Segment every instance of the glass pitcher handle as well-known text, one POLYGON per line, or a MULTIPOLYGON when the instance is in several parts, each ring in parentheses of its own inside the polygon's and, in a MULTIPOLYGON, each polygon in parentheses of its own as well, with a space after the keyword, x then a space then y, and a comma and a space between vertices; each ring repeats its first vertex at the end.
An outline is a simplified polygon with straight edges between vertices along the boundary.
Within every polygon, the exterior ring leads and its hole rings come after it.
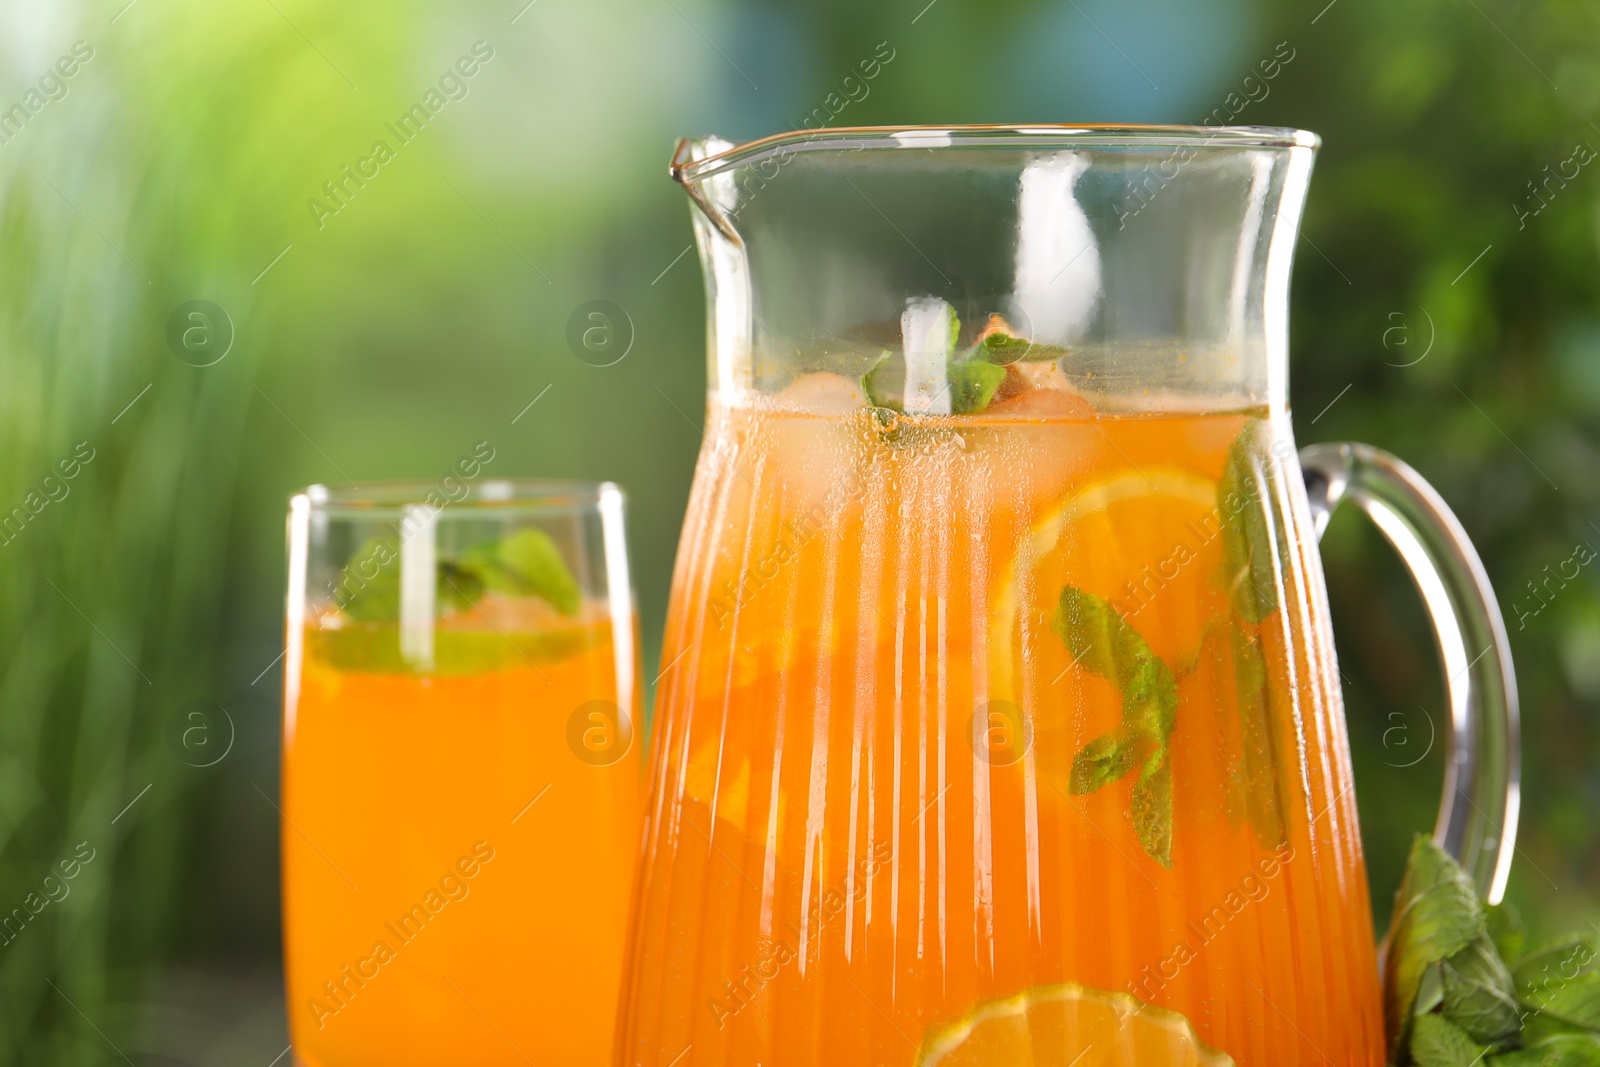
POLYGON ((1365 512, 1400 555, 1421 592, 1436 632, 1451 713, 1441 805, 1433 837, 1455 857, 1491 903, 1501 900, 1513 855, 1520 803, 1519 715, 1513 664, 1501 613, 1481 561, 1459 522, 1436 491, 1413 469, 1387 452, 1359 443, 1325 443, 1308 446, 1299 452, 1317 537, 1323 536, 1334 508, 1347 499, 1365 512))

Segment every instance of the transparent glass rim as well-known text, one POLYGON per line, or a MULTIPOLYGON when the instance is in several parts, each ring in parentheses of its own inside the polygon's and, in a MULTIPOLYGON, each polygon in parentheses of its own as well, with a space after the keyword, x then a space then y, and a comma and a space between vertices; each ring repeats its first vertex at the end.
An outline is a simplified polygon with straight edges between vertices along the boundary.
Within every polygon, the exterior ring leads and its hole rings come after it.
POLYGON ((471 480, 453 477, 433 481, 413 480, 376 481, 336 485, 314 484, 291 497, 291 507, 300 502, 316 513, 375 519, 400 518, 411 508, 430 507, 440 510, 442 519, 454 513, 459 517, 483 517, 484 512, 531 514, 598 510, 605 499, 623 499, 623 492, 615 483, 554 479, 499 478, 471 480))
POLYGON ((872 126, 801 130, 764 137, 691 162, 682 158, 691 138, 681 141, 670 170, 679 181, 698 179, 732 167, 761 161, 775 154, 786 157, 802 151, 938 150, 944 148, 1058 148, 1078 146, 1088 148, 1169 149, 1317 149, 1321 142, 1316 133, 1288 127, 1246 126, 1046 124, 1036 125, 872 126))

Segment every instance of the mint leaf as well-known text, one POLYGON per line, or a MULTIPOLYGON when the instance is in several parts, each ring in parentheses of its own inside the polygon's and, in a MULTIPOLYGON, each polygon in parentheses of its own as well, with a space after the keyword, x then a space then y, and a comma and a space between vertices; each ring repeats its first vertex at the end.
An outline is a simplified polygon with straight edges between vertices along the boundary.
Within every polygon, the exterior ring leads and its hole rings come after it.
POLYGON ((1566 1027, 1600 1033, 1600 974, 1591 971, 1572 978, 1537 984, 1521 995, 1521 1000, 1528 1008, 1538 1012, 1541 1021, 1559 1023, 1566 1027))
POLYGON ((980 359, 998 366, 1006 366, 1016 362, 1052 362, 1069 353, 1068 349, 1062 346, 1038 343, 1030 340, 1019 333, 1000 315, 992 314, 983 330, 966 354, 966 359, 980 359))
POLYGON ((1526 948, 1527 930, 1518 910, 1508 900, 1496 905, 1485 905, 1485 912, 1487 931, 1503 961, 1509 965, 1515 964, 1526 948))
POLYGON ((895 353, 884 348, 859 379, 871 406, 901 412, 912 409, 918 413, 938 413, 941 399, 923 395, 934 376, 934 368, 922 365, 915 374, 910 364, 913 359, 925 364, 928 358, 944 360, 944 390, 948 391, 950 414, 976 414, 988 408, 1007 375, 1006 367, 1018 361, 1046 362, 1058 359, 1068 351, 1060 346, 1037 344, 1016 333, 1001 315, 991 315, 988 324, 972 345, 964 350, 955 349, 961 323, 949 305, 937 300, 938 307, 929 306, 922 309, 924 319, 931 310, 948 312, 950 339, 942 357, 925 346, 897 359, 895 353), (906 397, 908 382, 912 385, 914 397, 906 397), (926 412, 916 406, 919 399, 928 407, 926 412))
POLYGON ((1486 1050, 1475 1042, 1460 1028, 1441 1016, 1429 1014, 1418 1017, 1415 1022, 1415 1031, 1411 1045, 1411 1059, 1419 1067, 1474 1067, 1483 1060, 1486 1050))
POLYGON ((335 597, 345 615, 358 621, 377 621, 398 618, 400 605, 399 560, 398 544, 392 539, 375 537, 362 544, 346 563, 335 591, 335 597))
POLYGON ((1404 879, 1397 893, 1384 973, 1384 999, 1391 1055, 1399 1064, 1406 1061, 1398 1055, 1411 1036, 1413 1010, 1425 970, 1457 954, 1486 932, 1486 922, 1471 882, 1450 855, 1421 833, 1414 838, 1404 879))
POLYGON ((1009 333, 1003 330, 996 330, 992 332, 986 331, 973 346, 972 356, 997 366, 1006 366, 1012 363, 1024 360, 1035 346, 1024 338, 1009 333))
MULTIPOLYGON (((396 541, 384 537, 368 540, 359 548, 347 564, 336 592, 336 599, 346 617, 359 622, 395 621, 400 615, 400 550, 396 541)), ((435 609, 436 616, 449 615, 469 608, 483 594, 484 584, 475 573, 445 557, 437 562, 435 609)))
POLYGON ((1131 813, 1134 826, 1145 851, 1167 868, 1171 867, 1173 784, 1171 766, 1163 752, 1158 760, 1147 760, 1138 780, 1131 791, 1131 813))
POLYGON ((1586 933, 1572 933, 1542 944, 1519 958, 1512 970, 1517 996, 1525 1001, 1535 998, 1545 991, 1593 971, 1599 955, 1594 937, 1586 933))
MULTIPOLYGON (((436 563, 435 613, 440 617, 470 609, 489 588, 517 596, 538 596, 567 616, 575 615, 581 603, 581 592, 553 541, 539 529, 522 529, 501 541, 480 544, 467 551, 460 560, 442 556, 436 563)), ((391 538, 377 538, 362 544, 346 565, 333 594, 343 614, 355 622, 372 623, 398 620, 400 613, 400 546, 391 538)))
POLYGON ((1237 705, 1241 729, 1241 774, 1249 819, 1260 843, 1269 850, 1287 842, 1284 799, 1279 784, 1273 731, 1274 703, 1261 637, 1253 628, 1277 610, 1274 544, 1268 508, 1268 473, 1258 458, 1265 454, 1271 430, 1263 419, 1251 419, 1245 424, 1229 448, 1217 489, 1217 512, 1221 519, 1223 542, 1223 581, 1233 605, 1232 635, 1237 705))
POLYGON ((1007 373, 1004 367, 981 361, 973 361, 951 364, 947 372, 947 379, 951 390, 952 412, 956 414, 968 414, 980 412, 989 405, 1007 373))
POLYGON ((1485 932, 1440 965, 1443 982, 1442 1010, 1445 1017, 1457 1025, 1473 1040, 1494 1047, 1504 1047, 1516 1037, 1522 1025, 1520 1008, 1514 996, 1511 974, 1502 961, 1490 937, 1485 932))
POLYGON ((1273 533, 1269 519, 1270 478, 1262 457, 1266 455, 1271 431, 1264 420, 1252 418, 1238 434, 1228 452, 1217 490, 1217 506, 1223 532, 1224 581, 1239 617, 1257 624, 1277 609, 1277 599, 1273 533))
POLYGON ((1278 780, 1270 704, 1271 694, 1266 663, 1259 636, 1235 619, 1231 628, 1236 688, 1235 700, 1241 727, 1241 776, 1249 820, 1262 847, 1276 849, 1288 841, 1278 780))
POLYGON ((904 381, 903 374, 895 375, 896 367, 892 352, 885 348, 859 380, 871 406, 898 411, 903 411, 902 400, 904 381))
POLYGON ((1491 1056, 1485 1061, 1490 1067, 1600 1067, 1600 1037, 1592 1034, 1575 1033, 1552 1035, 1531 1043, 1519 1050, 1491 1056))
POLYGON ((1053 626, 1076 661, 1085 669, 1112 682, 1121 691, 1123 721, 1115 731, 1089 742, 1074 760, 1069 786, 1074 793, 1090 793, 1124 776, 1137 765, 1141 770, 1132 792, 1132 819, 1144 850, 1164 866, 1171 867, 1172 819, 1172 779, 1168 744, 1174 726, 1177 701, 1176 682, 1169 668, 1156 656, 1145 641, 1105 599, 1069 586, 1063 588, 1053 626))
POLYGON ((452 614, 470 608, 484 593, 483 579, 476 573, 449 559, 440 559, 437 564, 437 580, 436 613, 440 615, 452 614))
POLYGON ((1080 795, 1090 793, 1123 777, 1132 769, 1137 758, 1136 741, 1121 736, 1120 732, 1112 734, 1106 734, 1088 743, 1075 757, 1069 780, 1069 788, 1072 793, 1080 795))
POLYGON ((1527 1048, 1547 1039, 1568 1033, 1586 1033, 1600 1037, 1587 1027, 1582 1027, 1529 1008, 1523 1008, 1524 1013, 1522 1024, 1522 1047, 1527 1048))
POLYGON ((461 567, 474 573, 485 588, 520 596, 538 596, 564 615, 576 615, 581 603, 581 592, 553 540, 541 530, 526 527, 500 541, 473 546, 462 558, 461 567))
POLYGON ((1574 933, 1544 944, 1522 956, 1512 970, 1518 1000, 1524 1009, 1524 1041, 1530 1043, 1552 1034, 1600 1031, 1600 972, 1596 972, 1597 948, 1594 938, 1586 933, 1574 933))

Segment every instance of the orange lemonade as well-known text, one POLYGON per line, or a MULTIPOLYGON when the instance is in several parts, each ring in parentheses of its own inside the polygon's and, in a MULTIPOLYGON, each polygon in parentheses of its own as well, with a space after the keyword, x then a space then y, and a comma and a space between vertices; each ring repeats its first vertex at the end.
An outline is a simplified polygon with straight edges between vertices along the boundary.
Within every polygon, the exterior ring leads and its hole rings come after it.
POLYGON ((628 895, 637 846, 638 750, 617 713, 617 678, 610 620, 587 604, 568 618, 535 601, 490 594, 436 626, 433 670, 414 671, 402 660, 394 621, 359 623, 334 610, 310 621, 303 634, 303 664, 288 696, 283 757, 283 848, 288 1006, 297 1061, 312 1067, 568 1064, 608 1063, 628 895))
POLYGON ((713 405, 679 557, 662 661, 647 838, 625 991, 619 1063, 649 1067, 729 1065, 1156 1067, 1171 1064, 1379 1067, 1385 1055, 1374 942, 1339 696, 1326 616, 1306 504, 1273 464, 1289 445, 1288 414, 1261 408, 1161 412, 1155 399, 1097 412, 1067 390, 1030 392, 972 415, 908 415, 863 405, 844 380, 814 374, 778 396, 713 405))

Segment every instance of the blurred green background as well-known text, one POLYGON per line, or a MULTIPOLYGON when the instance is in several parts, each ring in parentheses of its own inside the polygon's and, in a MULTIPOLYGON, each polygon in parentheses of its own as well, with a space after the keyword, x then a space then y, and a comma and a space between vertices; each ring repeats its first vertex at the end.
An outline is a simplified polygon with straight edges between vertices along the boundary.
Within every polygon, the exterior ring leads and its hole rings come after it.
MULTIPOLYGON (((829 124, 1206 120, 1308 127, 1324 136, 1293 287, 1293 394, 1300 440, 1360 438, 1402 454, 1435 482, 1478 543, 1509 620, 1523 689, 1526 809, 1511 892, 1538 931, 1600 915, 1595 716, 1600 707, 1600 567, 1563 579, 1580 544, 1600 547, 1600 167, 1600 8, 1588 0, 1295 1, 925 0, 890 4, 629 0, 315 4, 299 0, 0 3, 0 229, 0 508, 25 507, 28 520, 0 535, 0 908, 18 906, 83 842, 94 857, 0 953, 0 1061, 9 1064, 266 1064, 286 1046, 278 979, 276 767, 285 498, 307 482, 439 476, 482 439, 497 449, 490 474, 616 479, 628 490, 639 600, 652 662, 696 450, 704 380, 702 290, 683 196, 664 173, 673 138, 686 132, 744 139, 799 126, 820 107, 829 124), (565 340, 574 309, 599 298, 625 308, 636 337, 627 358, 606 368, 580 362, 565 340), (233 326, 227 357, 203 368, 176 358, 166 336, 175 308, 195 299, 220 305, 233 326), (407 144, 386 131, 479 41, 493 53, 407 144), (231 715, 234 744, 214 767, 190 767, 173 741, 195 706, 231 715), (322 190, 382 139, 396 150, 341 206, 322 190), (884 46, 894 55, 863 94, 844 79, 884 46), (1277 77, 1245 79, 1275 55, 1277 77)), ((1440 775, 1441 681, 1417 594, 1373 531, 1342 516, 1324 543, 1375 894, 1384 913, 1411 830, 1431 825, 1440 775)))

